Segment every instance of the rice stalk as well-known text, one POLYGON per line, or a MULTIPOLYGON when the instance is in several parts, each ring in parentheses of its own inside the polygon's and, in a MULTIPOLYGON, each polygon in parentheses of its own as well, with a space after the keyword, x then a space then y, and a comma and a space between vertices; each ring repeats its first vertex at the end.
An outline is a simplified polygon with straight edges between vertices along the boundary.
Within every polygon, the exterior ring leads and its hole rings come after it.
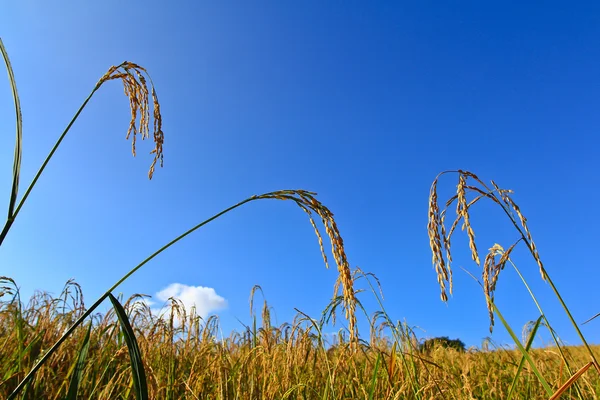
MULTIPOLYGON (((563 308, 594 364, 599 365, 594 354, 554 283, 550 278, 544 266, 522 211, 510 195, 513 191, 501 188, 492 180, 493 189, 489 188, 479 177, 468 171, 458 170, 441 172, 434 180, 430 190, 428 216, 429 214, 428 233, 433 262, 441 292, 442 301, 447 301, 447 285, 452 289, 452 277, 449 263, 444 262, 442 248, 445 247, 447 260, 451 261, 450 238, 459 221, 463 221, 463 230, 467 230, 472 259, 479 265, 474 231, 469 218, 469 208, 483 198, 489 199, 500 206, 521 237, 515 244, 521 241, 525 244, 538 266, 542 279, 548 283, 563 308), (444 209, 440 210, 437 193, 437 184, 440 177, 449 173, 457 173, 459 177, 459 183, 457 187, 457 193, 448 200, 444 209), (456 217, 450 229, 446 230, 443 226, 448 207, 457 200, 456 217), (476 198, 469 202, 466 196, 468 192, 476 193, 476 198), (475 185, 469 185, 468 179, 475 181, 475 185)), ((482 274, 484 282, 483 286, 490 317, 490 330, 493 330, 493 313, 489 312, 493 301, 493 296, 498 276, 515 245, 502 255, 498 264, 494 262, 494 257, 501 253, 501 248, 493 247, 486 258, 482 274)))
POLYGON ((15 110, 16 130, 16 136, 13 163, 13 178, 7 218, 9 220, 14 219, 14 208, 17 200, 19 184, 22 152, 22 115, 19 97, 15 78, 8 54, 1 38, 0 39, 0 52, 4 60, 12 93, 15 110))
MULTIPOLYGON (((519 350, 508 350, 493 344, 487 350, 471 349, 464 352, 441 348, 427 353, 410 352, 408 344, 397 341, 391 333, 375 328, 376 335, 369 343, 361 341, 354 351, 340 329, 336 341, 322 330, 323 325, 317 321, 316 326, 300 313, 290 322, 261 331, 259 321, 258 346, 252 347, 252 336, 244 329, 224 337, 220 334, 219 320, 214 316, 200 321, 187 309, 186 325, 170 323, 170 312, 161 317, 143 305, 139 294, 122 303, 136 336, 147 376, 148 398, 166 398, 169 389, 171 398, 224 398, 246 400, 256 399, 307 398, 358 398, 395 399, 466 399, 473 398, 489 400, 507 397, 522 355, 519 350), (399 357, 402 350, 409 364, 410 375, 402 366, 399 357), (412 389, 416 379, 420 382, 417 393, 412 389), (429 372, 420 366, 422 362, 429 366, 429 372), (174 375, 170 367, 173 363, 176 367, 174 375), (378 372, 374 369, 380 356, 378 372)), ((93 319, 87 359, 79 386, 79 398, 133 398, 130 361, 117 316, 113 309, 93 319)), ((29 386, 29 398, 64 398, 81 345, 88 330, 88 326, 75 332, 38 372, 29 386)), ((62 303, 63 295, 52 296, 37 294, 36 299, 23 308, 23 316, 26 320, 25 343, 41 335, 40 328, 52 333, 43 338, 42 349, 48 349, 63 330, 62 303), (46 316, 33 325, 36 314, 46 316)), ((565 371, 556 347, 535 348, 531 346, 528 351, 539 372, 547 381, 554 392, 572 376, 565 371)), ((546 391, 536 380, 526 360, 512 394, 513 398, 549 398, 546 391)), ((581 386, 583 398, 595 399, 600 377, 588 371, 576 381, 581 386)), ((6 398, 17 382, 4 380, 3 376, 15 365, 11 362, 0 364, 0 398, 6 398)), ((570 362, 580 367, 589 362, 585 349, 581 347, 567 347, 570 362)), ((17 344, 16 334, 2 331, 1 338, 8 339, 6 346, 0 347, 0 359, 7 360, 17 344)), ((6 304, 0 305, 0 329, 12 326, 11 312, 4 312, 6 304)), ((400 336, 414 335, 402 323, 400 336)), ((25 356, 25 368, 32 366, 36 359, 25 356)), ((172 309, 176 321, 183 310, 172 309)), ((381 323, 383 317, 380 310, 378 319, 371 317, 381 323)), ((562 396, 568 398, 572 385, 562 396)))
POLYGON ((322 238, 311 215, 314 213, 320 216, 331 244, 332 250, 339 272, 336 288, 341 284, 345 311, 349 326, 350 338, 352 343, 357 343, 357 332, 355 311, 357 303, 353 286, 352 276, 345 252, 342 239, 331 211, 315 198, 316 193, 300 190, 280 190, 250 197, 220 212, 190 229, 163 246, 127 273, 109 289, 87 310, 75 321, 35 365, 10 395, 8 400, 13 399, 33 377, 37 371, 46 361, 74 331, 106 298, 111 296, 113 291, 138 270, 147 263, 171 246, 203 226, 225 214, 251 201, 271 199, 286 200, 296 203, 301 209, 307 213, 318 238, 323 258, 327 266, 327 259, 322 242, 322 238))
MULTIPOLYGON (((155 146, 151 153, 155 155, 148 171, 148 178, 152 179, 157 161, 163 166, 163 149, 164 135, 162 129, 162 119, 158 98, 152 80, 144 68, 136 64, 126 61, 117 66, 111 66, 107 72, 102 76, 69 123, 56 142, 39 169, 13 212, 9 213, 9 217, 0 234, 0 245, 2 244, 11 227, 24 204, 43 172, 67 134, 83 110, 96 92, 105 82, 117 79, 121 79, 124 87, 124 91, 129 100, 131 116, 126 138, 132 137, 132 150, 134 157, 136 152, 136 134, 140 132, 142 139, 149 137, 149 106, 148 85, 144 73, 150 81, 154 123, 153 138, 155 146)), ((18 129, 17 146, 15 152, 13 186, 9 211, 13 209, 18 187, 18 171, 20 167, 20 133, 18 129)))

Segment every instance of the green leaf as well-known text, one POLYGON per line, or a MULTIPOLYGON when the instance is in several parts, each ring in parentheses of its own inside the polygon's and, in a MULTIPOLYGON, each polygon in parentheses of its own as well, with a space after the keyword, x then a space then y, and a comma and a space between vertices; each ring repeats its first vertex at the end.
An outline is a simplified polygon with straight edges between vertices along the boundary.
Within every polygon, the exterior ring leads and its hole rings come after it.
POLYGON ((21 163, 22 145, 22 116, 19 97, 13 70, 7 52, 1 39, 0 40, 0 51, 4 60, 6 67, 12 92, 15 109, 16 119, 16 138, 14 154, 13 169, 13 179, 10 199, 9 203, 8 218, 10 220, 12 219, 18 193, 19 180, 21 163))
POLYGON ((108 296, 114 308, 120 323, 130 355, 130 360, 136 399, 139 400, 146 400, 149 398, 145 373, 140 351, 134 333, 124 309, 117 299, 109 292, 108 296))
MULTIPOLYGON (((524 356, 522 356, 515 375, 512 382, 509 392, 507 396, 507 400, 510 400, 514 391, 516 387, 517 382, 526 360, 524 356)), ((541 322, 543 315, 539 316, 531 332, 526 344, 525 351, 529 351, 541 322)))
POLYGON ((553 392, 546 380, 543 377, 530 357, 528 352, 522 345, 514 332, 510 326, 504 318, 494 303, 492 303, 493 308, 495 312, 498 316, 502 323, 505 327, 515 343, 517 347, 521 352, 523 356, 528 362, 533 372, 536 376, 546 391, 549 396, 553 396, 553 392))
POLYGON ((92 326, 92 324, 90 323, 80 349, 76 363, 75 369, 73 372, 65 400, 76 400, 79 386, 85 365, 90 343, 90 337, 92 326))
POLYGON ((380 364, 381 356, 379 352, 376 362, 371 382, 371 387, 369 393, 369 400, 373 400, 374 399, 375 387, 376 387, 377 375, 380 364))

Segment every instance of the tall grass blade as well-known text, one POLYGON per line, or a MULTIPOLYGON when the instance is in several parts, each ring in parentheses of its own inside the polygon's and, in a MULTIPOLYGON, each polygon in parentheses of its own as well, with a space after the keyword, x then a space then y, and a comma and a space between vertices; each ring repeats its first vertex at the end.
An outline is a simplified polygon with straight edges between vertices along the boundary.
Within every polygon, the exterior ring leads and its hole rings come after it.
MULTIPOLYGON (((14 221, 43 172, 67 134, 83 110, 94 95, 104 83, 117 77, 123 77, 126 93, 129 97, 133 120, 130 124, 130 129, 127 136, 129 139, 129 133, 135 126, 135 121, 139 111, 139 107, 147 108, 147 104, 140 104, 140 100, 135 97, 140 91, 147 90, 145 80, 141 78, 141 71, 146 71, 143 68, 129 62, 125 62, 116 67, 111 67, 108 72, 98 81, 93 89, 84 101, 69 123, 56 142, 27 188, 21 199, 15 207, 16 196, 18 181, 13 180, 13 192, 11 195, 11 204, 9 208, 9 217, 4 227, 0 233, 0 245, 2 244, 14 221), (137 74, 139 81, 135 78, 128 80, 124 78, 127 76, 132 77, 131 68, 137 74), (121 68, 126 72, 124 74, 119 72, 121 68), (145 88, 140 88, 143 82, 145 88)), ((154 137, 157 147, 152 152, 155 156, 154 160, 150 168, 149 177, 151 179, 156 161, 160 160, 162 166, 162 144, 163 140, 161 126, 162 123, 156 94, 152 84, 152 94, 155 110, 155 133, 154 137)), ((18 172, 20 169, 20 133, 18 125, 18 138, 17 143, 19 147, 15 151, 15 175, 18 179, 18 172)), ((148 118, 142 114, 139 129, 143 132, 148 125, 148 118)), ((135 155, 135 133, 132 141, 134 157, 135 155)), ((16 93, 16 86, 13 91, 16 93)), ((5 57, 6 62, 9 60, 5 57)), ((14 76, 12 80, 14 83, 14 76)))
POLYGON ((147 383, 142 359, 138 344, 134 333, 124 309, 118 300, 109 292, 109 298, 114 308, 122 329, 127 346, 129 351, 130 357, 131 368, 133 376, 133 381, 135 389, 135 395, 137 400, 148 400, 148 394, 147 383))
MULTIPOLYGON (((225 214, 247 203, 258 200, 267 199, 292 200, 306 212, 310 211, 311 207, 323 209, 325 208, 313 197, 313 193, 300 190, 280 190, 282 191, 271 192, 258 196, 254 195, 216 214, 204 221, 191 228, 157 250, 136 266, 129 271, 110 288, 68 328, 68 329, 44 354, 36 363, 25 377, 17 386, 6 400, 13 400, 41 367, 72 333, 107 297, 112 296, 111 293, 132 275, 150 261, 170 247, 205 225, 211 222, 225 214), (310 195, 310 206, 308 201, 307 201, 310 195)), ((341 238, 333 236, 336 232, 329 226, 330 238, 333 244, 342 243, 341 238)), ((349 285, 343 290, 346 292, 352 292, 352 282, 341 282, 345 285, 349 285)), ((354 308, 348 308, 349 316, 353 316, 354 308)), ((332 213, 325 216, 329 218, 328 224, 333 220, 332 213)), ((339 252, 344 250, 338 246, 338 257, 341 258, 339 252)), ((350 329, 351 339, 353 334, 353 329, 350 329)), ((0 243, 2 239, 2 234, 0 234, 0 243)), ((340 270, 340 274, 347 271, 340 270)), ((341 265, 345 259, 344 253, 344 260, 340 261, 341 265)), ((312 219, 310 223, 315 223, 312 219)))
POLYGON ((7 52, 0 37, 0 51, 5 63, 12 92, 16 116, 16 138, 14 154, 13 169, 13 178, 8 213, 8 218, 10 221, 13 217, 14 210, 18 193, 19 180, 21 163, 22 147, 22 116, 19 96, 18 95, 15 77, 7 52))
POLYGON ((536 376, 549 396, 552 396, 553 392, 546 380, 543 377, 530 357, 528 352, 522 345, 514 332, 510 326, 504 318, 494 303, 492 303, 493 310, 497 315, 508 332, 525 359, 528 361, 533 372, 536 376))
POLYGON ((565 391, 591 367, 595 363, 592 361, 586 364, 578 371, 557 390, 557 392, 552 395, 549 400, 555 400, 559 398, 565 391))
MULTIPOLYGON (((512 382, 509 392, 507 396, 507 400, 510 400, 514 391, 516 387, 517 382, 526 360, 524 356, 522 356, 515 375, 512 382)), ((543 317, 543 315, 539 316, 531 332, 526 344, 525 349, 527 351, 529 351, 532 345, 534 339, 543 317)))
POLYGON ((71 378, 67 395, 64 400, 77 400, 77 394, 79 386, 79 382, 81 381, 90 344, 90 338, 92 326, 91 322, 87 331, 81 346, 78 356, 75 369, 71 378))
MULTIPOLYGON (((525 278, 521 273, 519 269, 513 261, 509 258, 507 261, 511 264, 519 276, 539 311, 554 342, 558 351, 569 374, 569 375, 573 375, 572 369, 557 335, 551 325, 548 319, 541 306, 525 278)), ((576 381, 574 386, 577 393, 578 399, 583 400, 584 399, 579 386, 576 381)))
POLYGON ((600 313, 597 313, 597 314, 590 318, 581 324, 586 324, 600 316, 600 313))
POLYGON ((378 354, 373 374, 371 381, 371 386, 369 392, 369 400, 372 400, 376 397, 374 397, 377 380, 377 375, 380 364, 381 358, 381 353, 378 353, 378 354))

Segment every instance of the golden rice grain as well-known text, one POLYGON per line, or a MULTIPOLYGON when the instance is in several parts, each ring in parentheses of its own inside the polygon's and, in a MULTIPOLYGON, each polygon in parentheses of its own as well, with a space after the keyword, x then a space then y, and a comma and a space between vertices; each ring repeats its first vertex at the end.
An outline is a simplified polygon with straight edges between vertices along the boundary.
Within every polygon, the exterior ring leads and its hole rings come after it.
POLYGON ((467 229, 467 233, 469 240, 469 246, 471 251, 472 259, 477 263, 475 264, 480 265, 480 261, 477 250, 475 242, 475 234, 470 223, 468 204, 466 198, 466 178, 464 174, 459 174, 459 183, 457 187, 457 209, 456 207, 457 219, 462 217, 463 221, 462 230, 467 229))
POLYGON ((438 280, 441 290, 441 297, 442 301, 447 301, 446 282, 450 284, 451 278, 449 275, 449 271, 444 260, 442 250, 442 240, 440 234, 441 219, 440 212, 437 202, 437 183, 439 176, 439 174, 432 184, 430 191, 429 202, 429 217, 428 228, 429 242, 432 253, 432 262, 436 271, 438 280))
POLYGON ((143 140, 149 137, 149 122, 150 118, 149 107, 149 94, 148 85, 144 74, 147 75, 150 81, 153 110, 154 125, 153 138, 156 147, 150 153, 155 155, 148 173, 149 179, 152 179, 156 163, 160 160, 161 168, 163 164, 163 149, 164 135, 162 129, 162 117, 160 111, 160 106, 156 92, 153 83, 146 70, 142 67, 136 64, 129 62, 125 62, 117 66, 111 66, 109 69, 96 84, 96 90, 104 83, 111 80, 121 79, 123 85, 125 94, 129 100, 131 117, 126 136, 126 140, 131 137, 132 143, 132 154, 136 156, 136 136, 139 132, 143 140), (139 123, 136 123, 139 115, 139 123))
POLYGON ((296 203, 300 208, 306 212, 318 238, 321 252, 324 262, 328 268, 328 261, 324 249, 322 237, 313 219, 313 213, 317 214, 321 219, 331 243, 331 248, 338 270, 338 279, 336 283, 336 294, 340 284, 342 285, 342 294, 344 302, 345 316, 348 321, 348 327, 350 334, 350 339, 353 343, 357 340, 358 336, 355 313, 356 309, 356 300, 351 271, 345 252, 343 240, 340 234, 335 220, 331 211, 314 197, 316 193, 303 190, 282 190, 261 195, 254 198, 257 199, 267 199, 290 200, 296 203))
POLYGON ((500 245, 496 244, 490 249, 484 261, 482 274, 484 291, 490 319, 490 332, 493 328, 494 322, 493 306, 495 290, 500 272, 508 261, 511 253, 517 243, 523 240, 526 244, 539 267, 542 277, 546 280, 546 273, 524 216, 518 206, 510 196, 514 192, 501 188, 492 180, 493 189, 491 189, 474 174, 467 171, 458 170, 443 172, 436 177, 431 187, 429 199, 429 219, 428 230, 430 245, 432 252, 432 259, 442 293, 442 300, 447 301, 446 285, 450 286, 450 293, 452 293, 451 246, 451 238, 458 224, 462 220, 462 230, 466 230, 472 259, 480 266, 478 253, 475 241, 475 233, 470 221, 469 208, 484 198, 490 199, 502 207, 520 233, 522 237, 505 251, 500 245), (441 212, 438 205, 437 184, 440 176, 450 172, 456 172, 459 177, 456 193, 445 203, 445 207, 441 212), (456 200, 456 218, 447 231, 445 227, 446 211, 456 200), (446 263, 442 257, 442 246, 446 253, 446 263), (473 192, 476 196, 470 200, 466 196, 473 192), (476 180, 476 185, 469 184, 468 179, 476 180), (500 259, 496 262, 498 255, 500 259))

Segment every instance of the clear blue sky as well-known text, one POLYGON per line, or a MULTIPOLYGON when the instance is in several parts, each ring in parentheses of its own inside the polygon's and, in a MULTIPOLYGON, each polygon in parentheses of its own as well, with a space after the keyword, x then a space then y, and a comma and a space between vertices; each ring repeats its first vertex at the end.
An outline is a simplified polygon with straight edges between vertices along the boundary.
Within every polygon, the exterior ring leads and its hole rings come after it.
MULTIPOLYGON (((128 60, 147 67, 155 83, 163 107, 165 166, 148 182, 151 143, 140 143, 137 158, 133 160, 125 134, 130 112, 119 82, 105 85, 85 110, 45 172, 0 251, 0 274, 15 278, 27 298, 36 288, 57 294, 70 277, 82 284, 88 305, 133 266, 181 232, 217 212, 253 194, 288 188, 312 189, 335 214, 351 264, 376 274, 383 284, 386 308, 391 317, 421 328, 420 335, 459 337, 474 346, 490 333, 482 290, 459 266, 479 276, 481 271, 469 260, 464 236, 458 235, 455 242, 455 294, 447 304, 441 303, 426 232, 428 188, 437 173, 449 169, 466 169, 516 191, 515 198, 527 217, 544 262, 579 322, 600 311, 596 293, 600 275, 597 265, 598 232, 593 220, 599 194, 600 70, 600 4, 596 2, 558 3, 502 3, 378 2, 257 2, 229 5, 219 2, 148 2, 57 3, 20 1, 2 5, 0 32, 11 57, 20 91, 24 120, 23 189, 27 186, 49 149, 100 76, 112 65, 128 60)), ((249 322, 248 297, 253 284, 262 285, 278 323, 292 320, 295 307, 317 318, 331 296, 337 271, 324 269, 316 239, 304 213, 292 204, 269 201, 251 203, 212 223, 149 263, 119 289, 127 296, 137 292, 154 295, 172 283, 210 288, 228 304, 218 312, 225 332, 249 322)), ((508 268, 501 275, 496 298, 499 306, 516 330, 539 315, 514 271, 508 268)), ((0 127, 5 145, 0 147, 1 209, 7 209, 15 128, 8 80, 0 79, 0 127)), ((551 320, 565 341, 578 342, 531 258, 521 250, 514 257, 544 305, 551 320)), ((507 248, 517 237, 499 211, 483 206, 472 215, 482 256, 497 241, 507 248)), ((591 342, 597 342, 600 320, 583 327, 591 342)), ((492 339, 500 343, 510 342, 499 321, 492 339)), ((454 176, 439 183, 446 195, 457 185, 454 176)), ((360 294, 370 313, 378 309, 370 294, 360 294)))

